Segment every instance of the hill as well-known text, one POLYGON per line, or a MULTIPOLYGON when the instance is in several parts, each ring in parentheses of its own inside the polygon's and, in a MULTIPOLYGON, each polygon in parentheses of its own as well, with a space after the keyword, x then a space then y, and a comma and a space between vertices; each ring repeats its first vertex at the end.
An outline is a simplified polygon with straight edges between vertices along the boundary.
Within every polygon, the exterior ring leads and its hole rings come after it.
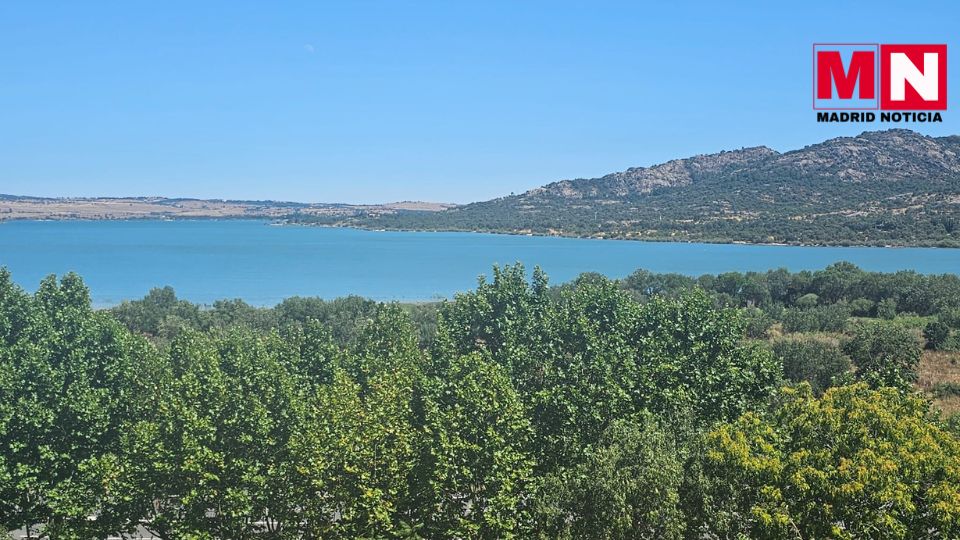
POLYGON ((960 246, 960 136, 932 138, 908 130, 896 129, 834 139, 782 154, 763 146, 679 159, 650 167, 638 167, 592 179, 563 180, 520 194, 429 213, 405 211, 386 213, 361 209, 337 215, 312 216, 294 213, 291 222, 384 229, 450 230, 654 240, 840 245, 895 245, 960 246))
POLYGON ((377 205, 356 205, 325 203, 306 203, 275 201, 215 200, 185 198, 139 197, 46 198, 0 194, 0 221, 21 219, 57 220, 194 219, 270 219, 281 220, 295 213, 302 218, 335 219, 360 215, 374 215, 408 211, 429 212, 449 208, 454 205, 411 201, 407 201, 377 205))

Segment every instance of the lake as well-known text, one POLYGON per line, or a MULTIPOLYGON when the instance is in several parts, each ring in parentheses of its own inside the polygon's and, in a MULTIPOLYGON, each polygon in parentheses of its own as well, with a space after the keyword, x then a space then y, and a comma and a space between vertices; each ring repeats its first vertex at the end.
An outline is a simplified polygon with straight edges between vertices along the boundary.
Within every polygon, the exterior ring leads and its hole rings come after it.
POLYGON ((192 221, 22 221, 0 223, 0 266, 8 267, 19 284, 32 292, 44 276, 75 271, 84 278, 98 307, 144 296, 152 287, 172 285, 181 298, 208 304, 220 298, 239 298, 256 305, 271 305, 295 295, 330 298, 354 294, 380 300, 420 301, 446 297, 473 287, 479 274, 490 274, 492 265, 522 262, 530 269, 539 264, 556 284, 590 270, 615 278, 624 277, 639 268, 692 275, 784 267, 791 270, 818 269, 845 259, 867 270, 886 271, 909 269, 924 273, 943 273, 960 271, 960 250, 929 248, 872 248, 757 246, 721 244, 660 243, 463 233, 376 232, 349 229, 279 226, 256 220, 192 221))

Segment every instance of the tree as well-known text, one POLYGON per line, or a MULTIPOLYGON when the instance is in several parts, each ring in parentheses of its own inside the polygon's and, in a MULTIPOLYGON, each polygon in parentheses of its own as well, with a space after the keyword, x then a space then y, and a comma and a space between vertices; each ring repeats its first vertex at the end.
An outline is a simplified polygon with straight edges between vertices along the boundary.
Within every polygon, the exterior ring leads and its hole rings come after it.
POLYGON ((644 409, 659 413, 693 409, 701 423, 732 417, 763 403, 780 384, 780 368, 769 352, 744 340, 744 325, 736 310, 717 310, 703 291, 672 298, 656 296, 642 305, 607 280, 594 279, 554 295, 546 294, 546 277, 535 272, 533 285, 528 284, 522 266, 496 270, 494 284, 482 282, 477 291, 459 295, 454 302, 443 307, 438 328, 438 346, 459 355, 486 350, 494 361, 506 369, 530 415, 534 430, 534 447, 538 449, 537 474, 577 464, 583 457, 583 449, 596 443, 613 419, 628 417, 644 409))
POLYGON ((828 388, 836 385, 837 381, 841 381, 851 370, 851 360, 845 356, 837 344, 822 339, 802 337, 796 338, 781 339, 773 343, 773 353, 782 362, 785 378, 795 383, 806 382, 810 384, 815 395, 820 395, 828 388))
POLYGON ((838 262, 829 266, 822 271, 816 273, 812 283, 814 291, 828 303, 834 303, 850 297, 851 290, 862 277, 863 271, 854 264, 847 262, 838 262))
POLYGON ((843 347, 845 353, 851 357, 857 369, 855 374, 857 379, 866 382, 875 388, 886 386, 909 390, 917 377, 916 369, 922 352, 919 340, 911 331, 895 323, 873 322, 875 323, 859 324, 854 328, 853 336, 843 347))
POLYGON ((866 298, 858 298, 850 302, 850 306, 852 315, 863 317, 868 317, 873 311, 875 307, 875 302, 866 298))
POLYGON ((128 426, 125 442, 125 482, 131 495, 126 512, 137 519, 131 525, 144 525, 162 538, 207 537, 246 539, 260 537, 265 533, 277 534, 285 528, 297 526, 289 510, 295 505, 286 498, 290 441, 300 424, 294 379, 274 353, 280 350, 249 332, 235 331, 221 337, 211 338, 191 331, 179 335, 171 346, 168 362, 150 369, 144 376, 154 388, 142 397, 153 407, 128 426))
POLYGON ((760 339, 766 338, 769 331, 775 321, 768 312, 759 308, 745 308, 741 314, 745 323, 746 335, 751 338, 760 339))
POLYGON ((356 337, 356 332, 376 316, 379 306, 377 302, 356 296, 349 296, 328 301, 318 298, 290 297, 286 299, 274 308, 280 326, 299 325, 304 325, 311 321, 316 321, 328 328, 337 343, 346 344, 356 337))
POLYGON ((877 303, 876 310, 877 317, 886 320, 892 320, 896 317, 897 311, 897 302, 892 298, 884 298, 877 303))
POLYGON ((707 436, 708 471, 713 478, 711 494, 698 527, 705 536, 767 538, 950 538, 960 534, 960 442, 927 419, 927 404, 922 398, 901 393, 891 387, 872 391, 864 383, 851 386, 828 389, 821 399, 815 398, 807 387, 783 390, 783 400, 767 414, 749 412, 735 422, 720 426, 707 436))
POLYGON ((143 299, 134 301, 125 301, 110 310, 113 315, 132 332, 139 333, 168 340, 173 338, 183 329, 189 328, 198 329, 202 327, 200 307, 178 298, 173 288, 168 286, 161 288, 153 288, 143 299))
POLYGON ((547 475, 535 499, 536 516, 539 534, 544 538, 623 539, 680 538, 685 526, 683 514, 680 507, 680 488, 683 477, 683 462, 672 433, 650 413, 642 413, 631 419, 619 419, 610 425, 596 447, 589 450, 584 462, 570 469, 547 475))
POLYGON ((43 523, 45 533, 62 537, 81 536, 104 536, 118 529, 112 515, 89 519, 118 494, 111 480, 115 472, 122 423, 129 415, 129 405, 134 399, 129 386, 134 376, 133 359, 150 356, 146 342, 135 338, 107 314, 92 312, 87 289, 79 277, 69 273, 58 282, 54 276, 44 279, 32 299, 14 285, 7 271, 0 269, 0 369, 4 374, 0 379, 0 426, 5 444, 0 445, 0 525, 11 529, 43 523))
POLYGON ((941 349, 948 343, 950 336, 950 327, 946 324, 940 321, 930 321, 925 327, 923 331, 923 336, 926 341, 926 347, 930 349, 937 350, 941 349))
POLYGON ((758 345, 745 342, 743 322, 736 310, 713 308, 709 298, 701 291, 695 291, 675 300, 655 299, 642 307, 636 325, 629 329, 629 339, 639 344, 638 371, 635 394, 638 399, 637 408, 660 412, 691 410, 703 422, 735 417, 745 411, 760 405, 775 391, 782 378, 782 368, 767 350, 758 345))
POLYGON ((494 279, 490 284, 481 276, 476 291, 458 294, 453 302, 445 304, 441 309, 438 330, 440 341, 450 347, 451 353, 462 355, 482 348, 490 352, 492 358, 507 369, 515 388, 523 395, 532 395, 543 383, 542 353, 544 345, 547 310, 550 301, 546 276, 537 268, 534 272, 533 285, 528 284, 524 266, 493 267, 494 279))
POLYGON ((381 308, 373 321, 361 328, 351 348, 334 363, 330 384, 319 384, 314 396, 308 399, 304 425, 291 444, 298 477, 292 482, 301 508, 302 532, 310 538, 365 538, 409 535, 415 533, 417 513, 410 490, 412 471, 416 468, 418 435, 413 406, 415 389, 420 385, 424 359, 410 321, 398 306, 390 305, 381 308))
POLYGON ((479 352, 440 361, 443 368, 425 380, 421 405, 421 457, 413 477, 416 487, 414 491, 424 498, 415 505, 422 517, 416 521, 425 525, 420 533, 427 537, 446 538, 500 538, 523 537, 527 524, 524 509, 531 494, 529 490, 534 460, 530 454, 530 422, 504 368, 494 363, 479 352))

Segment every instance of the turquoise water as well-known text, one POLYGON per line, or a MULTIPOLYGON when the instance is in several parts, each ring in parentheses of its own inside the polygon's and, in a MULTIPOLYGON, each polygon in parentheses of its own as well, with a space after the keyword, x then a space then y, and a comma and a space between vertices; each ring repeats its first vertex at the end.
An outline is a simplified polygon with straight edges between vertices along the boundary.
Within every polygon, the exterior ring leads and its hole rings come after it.
POLYGON ((352 293, 380 300, 426 300, 448 296, 474 287, 478 274, 489 274, 492 265, 521 261, 529 267, 540 265, 555 283, 566 281, 585 271, 595 271, 617 279, 639 268, 692 275, 785 267, 791 270, 818 269, 844 259, 869 270, 884 271, 911 269, 926 273, 960 272, 960 250, 924 248, 842 248, 636 242, 457 233, 377 232, 346 229, 271 226, 263 221, 109 221, 25 222, 0 223, 0 266, 8 266, 17 282, 32 292, 44 275, 77 271, 84 278, 98 307, 144 296, 154 286, 172 285, 180 297, 207 304, 222 298, 241 298, 255 305, 272 305, 293 294, 331 298, 352 293))

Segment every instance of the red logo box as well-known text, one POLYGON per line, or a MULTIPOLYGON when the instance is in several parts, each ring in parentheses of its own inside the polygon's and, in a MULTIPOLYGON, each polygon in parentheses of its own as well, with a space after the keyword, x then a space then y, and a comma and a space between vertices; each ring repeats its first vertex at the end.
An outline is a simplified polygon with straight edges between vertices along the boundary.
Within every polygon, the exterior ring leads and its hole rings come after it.
POLYGON ((905 45, 883 44, 880 50, 880 105, 882 110, 947 110, 947 45, 905 45))

